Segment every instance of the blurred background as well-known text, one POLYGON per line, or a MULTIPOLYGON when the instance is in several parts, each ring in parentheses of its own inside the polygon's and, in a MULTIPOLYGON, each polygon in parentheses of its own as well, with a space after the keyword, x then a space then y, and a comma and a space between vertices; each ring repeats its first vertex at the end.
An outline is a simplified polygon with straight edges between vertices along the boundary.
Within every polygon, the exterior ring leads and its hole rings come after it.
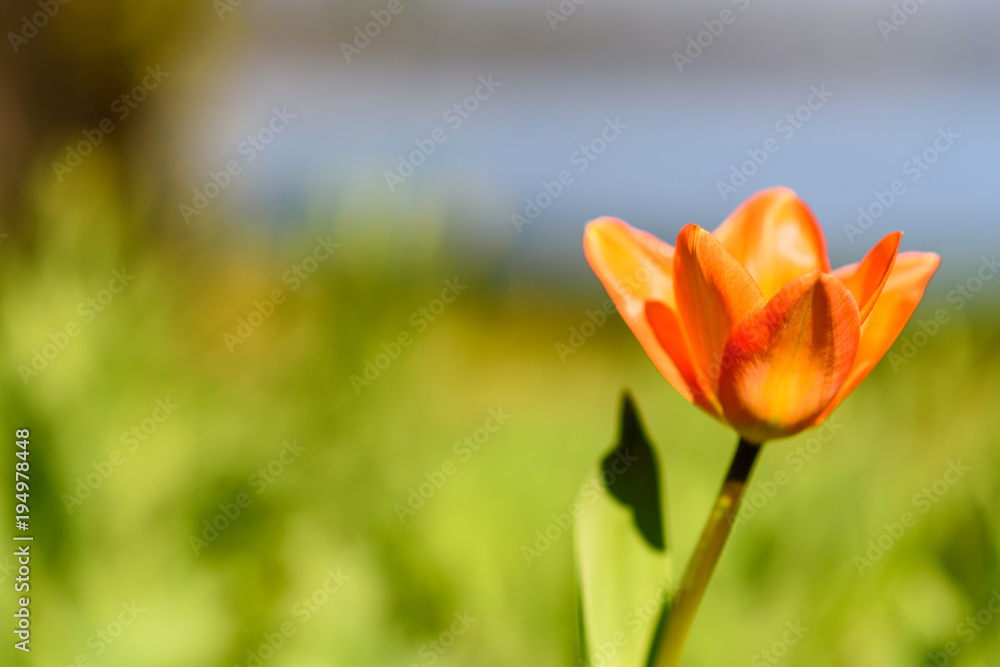
MULTIPOLYGON (((825 228, 834 266, 858 260, 885 232, 904 230, 903 249, 937 251, 945 262, 893 353, 836 413, 834 428, 769 445, 750 488, 752 510, 729 544, 695 626, 685 665, 997 665, 999 657, 1000 595, 1000 461, 997 249, 1000 7, 988 1, 722 2, 402 0, 345 3, 308 0, 118 1, 6 0, 0 11, 0 284, 0 416, 12 471, 14 429, 31 430, 32 652, 13 650, 14 548, 0 550, 0 603, 10 664, 67 666, 578 665, 581 661, 571 535, 550 528, 615 435, 620 392, 632 390, 661 457, 672 514, 668 535, 677 572, 686 562, 735 445, 734 435, 685 403, 656 372, 619 318, 597 316, 607 298, 581 256, 582 225, 598 215, 615 215, 671 241, 688 221, 712 228, 754 191, 782 183, 806 198, 825 228), (783 644, 788 623, 809 629, 792 645, 783 644), (916 518, 901 534, 895 526, 907 511, 916 518)), ((14 516, 13 489, 5 484, 0 514, 14 516)))

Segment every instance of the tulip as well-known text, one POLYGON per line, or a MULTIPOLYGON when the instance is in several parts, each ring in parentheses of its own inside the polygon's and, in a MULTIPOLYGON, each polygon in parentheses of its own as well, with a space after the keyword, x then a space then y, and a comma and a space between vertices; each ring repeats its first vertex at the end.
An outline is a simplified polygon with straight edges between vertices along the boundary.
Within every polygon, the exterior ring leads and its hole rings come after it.
POLYGON ((936 254, 916 252, 897 254, 901 232, 888 233, 859 263, 831 271, 823 233, 807 206, 788 188, 774 188, 752 195, 713 234, 691 223, 680 230, 675 248, 614 218, 602 218, 589 223, 583 240, 587 259, 616 304, 618 310, 662 375, 682 396, 753 443, 790 436, 821 423, 855 389, 888 350, 912 314, 940 260, 936 254))
POLYGON ((808 207, 791 189, 777 187, 754 194, 711 233, 692 223, 682 228, 674 247, 615 218, 600 218, 588 224, 584 238, 585 255, 622 316, 657 369, 684 398, 740 435, 738 447, 714 508, 686 572, 659 645, 657 665, 677 665, 685 635, 725 541, 762 442, 787 437, 822 423, 871 371, 889 349, 913 313, 941 260, 935 253, 898 252, 901 232, 887 233, 860 262, 831 271, 824 235, 808 207))

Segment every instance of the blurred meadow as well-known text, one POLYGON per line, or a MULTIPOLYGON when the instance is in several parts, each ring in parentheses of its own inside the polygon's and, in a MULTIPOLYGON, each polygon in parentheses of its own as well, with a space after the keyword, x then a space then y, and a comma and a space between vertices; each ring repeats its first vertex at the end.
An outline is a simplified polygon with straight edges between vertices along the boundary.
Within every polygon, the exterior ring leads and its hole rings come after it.
MULTIPOLYGON (((843 51, 873 53, 886 44, 875 22, 892 7, 753 8, 690 72, 678 73, 670 54, 728 4, 660 9, 635 1, 619 9, 593 0, 552 31, 542 7, 457 1, 408 5, 354 63, 346 63, 339 44, 383 5, 294 2, 197 3, 157 1, 63 4, 36 35, 0 60, 0 350, 1 431, 31 430, 32 650, 27 656, 11 647, 16 559, 0 550, 4 665, 129 666, 577 665, 582 663, 571 531, 561 524, 583 481, 615 439, 622 391, 632 392, 660 457, 670 512, 667 537, 675 574, 684 568, 735 446, 735 435, 685 402, 654 369, 587 268, 579 245, 584 222, 601 214, 619 215, 670 240, 687 221, 712 228, 751 191, 781 182, 813 201, 836 265, 856 261, 888 230, 907 231, 903 249, 940 252, 945 264, 894 350, 821 429, 767 445, 748 491, 746 506, 694 626, 685 665, 992 666, 1000 664, 1000 280, 990 282, 996 234, 996 42, 976 26, 997 20, 997 8, 974 2, 923 6, 884 57, 885 81, 843 51), (847 109, 813 122, 731 200, 720 201, 715 183, 825 76, 847 109), (437 147, 440 153, 397 193, 387 189, 384 174, 490 71, 493 60, 507 68, 495 101, 437 147), (900 174, 900 164, 952 121, 964 138, 855 244, 841 227, 900 174), (616 112, 633 124, 615 147, 521 234, 510 219, 616 112), (69 172, 54 168, 158 62, 171 73, 69 172), (251 160, 238 147, 287 105, 297 117, 251 160), (185 221, 184 210, 231 159, 242 167, 199 214, 185 221), (593 79, 615 87, 620 108, 599 99, 563 117, 593 79), (750 90, 740 67, 763 67, 743 112, 717 110, 726 95, 750 90), (833 21, 824 44, 789 38, 767 48, 769 37, 833 21), (885 102, 913 115, 858 124, 858 115, 885 102), (614 72, 630 70, 636 90, 658 90, 632 106, 614 72), (659 99, 677 85, 667 115, 652 122, 659 99), (671 177, 692 170, 699 190, 671 177), (656 48, 656 20, 672 37, 656 48), (935 90, 958 90, 945 107, 935 90)), ((4 30, 17 31, 39 6, 18 0, 0 10, 4 30)), ((2 486, 3 539, 12 545, 13 489, 2 486)))

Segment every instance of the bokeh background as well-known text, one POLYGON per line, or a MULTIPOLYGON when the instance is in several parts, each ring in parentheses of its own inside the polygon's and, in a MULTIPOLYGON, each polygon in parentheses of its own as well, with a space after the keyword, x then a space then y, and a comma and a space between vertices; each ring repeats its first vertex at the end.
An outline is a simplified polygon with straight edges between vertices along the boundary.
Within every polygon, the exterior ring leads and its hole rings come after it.
MULTIPOLYGON (((663 462, 671 513, 668 536, 678 572, 686 561, 735 444, 733 435, 685 403, 659 376, 617 316, 609 317, 570 354, 562 347, 607 300, 581 255, 584 222, 609 213, 671 240, 688 221, 712 228, 748 194, 779 183, 799 191, 824 225, 834 265, 855 261, 887 231, 904 230, 903 248, 938 251, 944 264, 894 352, 836 413, 835 430, 774 443, 766 449, 749 492, 759 506, 730 542, 694 629, 685 665, 998 665, 1000 587, 1000 362, 997 278, 1000 118, 1000 6, 986 1, 723 2, 402 0, 398 3, 306 0, 5 1, 0 12, 0 310, 2 459, 13 475, 15 428, 31 429, 33 642, 30 656, 13 650, 14 547, 0 551, 4 664, 130 666, 579 665, 580 655, 571 535, 565 533, 527 558, 614 437, 620 392, 632 390, 663 462), (444 138, 410 175, 399 165, 437 130, 444 138), (771 137, 780 148, 760 164, 743 166, 771 137), (553 198, 540 196, 565 169, 573 180, 553 198), (788 622, 809 628, 794 645, 781 645, 788 622), (920 325, 941 310, 948 321, 922 338, 920 325), (614 140, 583 154, 611 121, 614 140), (889 205, 883 192, 898 178, 905 188, 889 205), (854 235, 860 209, 873 211, 869 227, 854 235), (900 535, 893 526, 907 511, 917 520, 900 535), (452 303, 434 302, 451 284, 452 303)), ((0 500, 4 541, 13 533, 13 490, 6 482, 0 500)))

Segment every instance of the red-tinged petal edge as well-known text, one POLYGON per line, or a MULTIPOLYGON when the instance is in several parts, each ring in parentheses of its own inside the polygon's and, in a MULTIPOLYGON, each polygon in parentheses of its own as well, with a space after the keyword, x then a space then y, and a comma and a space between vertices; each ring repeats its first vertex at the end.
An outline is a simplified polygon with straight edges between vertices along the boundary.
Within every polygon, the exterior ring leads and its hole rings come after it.
POLYGON ((841 279, 855 298, 860 310, 862 324, 866 321, 889 277, 895 263, 902 232, 892 232, 884 237, 865 257, 861 262, 837 269, 833 274, 841 279))
POLYGON ((889 277, 868 318, 861 329, 861 338, 855 361, 843 385, 827 407, 817 418, 814 425, 822 423, 875 367, 896 340, 922 299, 928 283, 940 265, 940 257, 934 253, 916 252, 905 252, 898 255, 889 277))

